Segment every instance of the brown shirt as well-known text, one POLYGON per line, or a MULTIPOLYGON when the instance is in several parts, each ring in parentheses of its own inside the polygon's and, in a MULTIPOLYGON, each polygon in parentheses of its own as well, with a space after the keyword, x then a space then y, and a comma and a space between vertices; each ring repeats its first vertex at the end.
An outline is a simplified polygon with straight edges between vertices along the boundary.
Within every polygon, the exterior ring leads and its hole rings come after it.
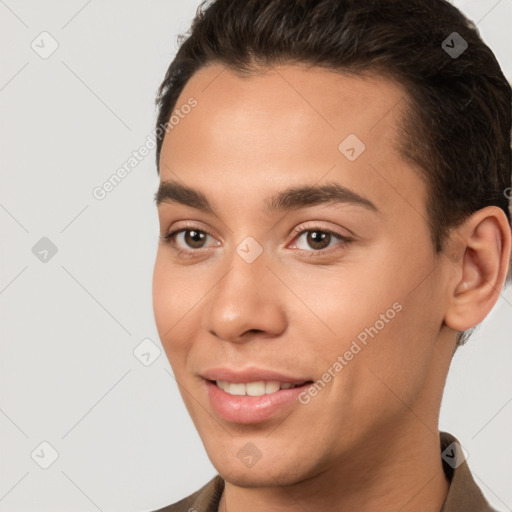
MULTIPOLYGON (((496 512, 487 502, 473 478, 468 465, 466 461, 454 468, 443 459, 443 467, 450 484, 446 499, 440 512, 496 512)), ((224 479, 218 474, 207 483, 194 493, 174 504, 153 512, 217 512, 219 503, 224 487, 224 479)), ((453 443, 458 440, 448 433, 440 432, 441 453, 453 443)))

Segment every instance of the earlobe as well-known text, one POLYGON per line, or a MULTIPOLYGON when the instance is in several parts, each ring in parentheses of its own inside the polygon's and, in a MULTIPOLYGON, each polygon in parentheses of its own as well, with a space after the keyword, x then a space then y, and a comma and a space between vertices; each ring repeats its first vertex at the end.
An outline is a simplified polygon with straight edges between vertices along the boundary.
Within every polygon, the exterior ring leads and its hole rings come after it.
POLYGON ((457 231, 457 238, 464 251, 462 257, 451 263, 457 266, 457 281, 452 288, 448 307, 445 316, 445 323, 450 327, 458 331, 463 331, 475 326, 487 316, 497 301, 504 284, 509 267, 511 244, 511 230, 506 216, 502 210, 496 207, 486 207, 474 213, 457 231))

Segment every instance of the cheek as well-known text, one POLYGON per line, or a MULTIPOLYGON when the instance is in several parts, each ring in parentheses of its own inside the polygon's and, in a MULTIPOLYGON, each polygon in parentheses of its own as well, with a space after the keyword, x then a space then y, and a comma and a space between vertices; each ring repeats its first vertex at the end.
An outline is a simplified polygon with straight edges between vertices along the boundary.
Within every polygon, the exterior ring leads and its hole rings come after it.
POLYGON ((335 430, 348 436, 349 445, 355 443, 361 437, 370 439, 382 428, 407 418, 418 399, 427 379, 430 359, 429 344, 413 338, 409 319, 410 305, 406 303, 391 308, 377 307, 376 311, 385 315, 388 323, 373 314, 365 316, 358 308, 354 309, 352 317, 338 315, 338 335, 322 341, 316 347, 315 354, 321 354, 321 360, 316 361, 318 379, 328 382, 324 390, 320 391, 317 398, 311 398, 311 405, 319 422, 337 426, 335 430))
POLYGON ((187 338, 183 332, 187 319, 198 300, 197 294, 192 287, 193 281, 181 279, 179 273, 172 270, 162 254, 158 253, 153 273, 152 293, 153 299, 153 308, 156 326, 160 339, 168 357, 186 348, 187 338))
POLYGON ((171 324, 168 314, 169 310, 169 302, 172 301, 172 293, 170 284, 171 282, 165 271, 164 266, 161 261, 161 257, 158 253, 153 272, 152 290, 153 310, 156 324, 160 339, 164 344, 164 334, 171 324))
POLYGON ((315 343, 326 344, 327 354, 347 350, 351 340, 359 337, 362 342, 369 337, 365 330, 371 329, 373 333, 375 324, 379 333, 384 332, 397 315, 398 305, 393 306, 400 297, 393 291, 394 287, 389 283, 385 283, 378 279, 379 272, 373 271, 367 264, 358 268, 354 265, 323 269, 314 269, 296 276, 294 292, 303 302, 306 307, 301 307, 301 315, 297 314, 295 319, 302 327, 310 332, 308 339, 315 340, 315 343))
POLYGON ((319 377, 329 370, 337 376, 332 391, 339 397, 339 393, 354 406, 363 403, 376 406, 385 398, 391 407, 394 399, 391 389, 396 391, 406 403, 412 403, 420 390, 429 367, 433 340, 435 340, 438 319, 424 308, 431 300, 428 280, 422 285, 416 286, 425 276, 417 270, 425 266, 410 260, 401 262, 398 249, 389 247, 387 251, 381 248, 379 259, 358 267, 354 265, 324 271, 319 269, 296 278, 297 287, 295 291, 312 311, 294 315, 306 340, 314 341, 314 367, 319 377))

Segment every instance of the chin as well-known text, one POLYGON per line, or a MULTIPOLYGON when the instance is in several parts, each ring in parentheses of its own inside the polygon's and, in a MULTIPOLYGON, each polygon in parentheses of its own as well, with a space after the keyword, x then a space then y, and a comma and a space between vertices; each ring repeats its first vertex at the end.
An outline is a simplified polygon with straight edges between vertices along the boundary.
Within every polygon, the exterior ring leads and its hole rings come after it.
POLYGON ((276 472, 274 467, 272 474, 269 467, 261 467, 257 470, 254 468, 232 468, 228 467, 226 472, 217 470, 221 476, 232 484, 238 487, 249 488, 279 487, 294 484, 302 478, 296 477, 285 470, 276 472))
POLYGON ((251 467, 247 466, 237 457, 236 453, 232 456, 225 453, 218 453, 216 457, 210 457, 210 460, 219 474, 226 480, 232 484, 241 487, 251 488, 256 487, 272 487, 292 485, 306 479, 314 473, 313 467, 304 467, 304 460, 288 458, 283 459, 283 457, 275 453, 270 457, 266 459, 263 457, 256 462, 251 467))

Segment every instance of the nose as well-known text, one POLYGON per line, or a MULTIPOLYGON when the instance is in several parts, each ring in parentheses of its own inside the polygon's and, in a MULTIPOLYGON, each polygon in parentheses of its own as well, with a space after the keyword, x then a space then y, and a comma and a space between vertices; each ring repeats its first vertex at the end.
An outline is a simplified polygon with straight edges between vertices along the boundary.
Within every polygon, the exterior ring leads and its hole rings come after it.
POLYGON ((263 252, 255 261, 248 263, 234 251, 230 263, 230 267, 208 296, 209 303, 205 308, 202 318, 207 330, 221 340, 238 343, 252 339, 258 332, 260 337, 274 337, 284 332, 287 325, 284 300, 286 296, 284 286, 268 267, 268 260, 263 252))

